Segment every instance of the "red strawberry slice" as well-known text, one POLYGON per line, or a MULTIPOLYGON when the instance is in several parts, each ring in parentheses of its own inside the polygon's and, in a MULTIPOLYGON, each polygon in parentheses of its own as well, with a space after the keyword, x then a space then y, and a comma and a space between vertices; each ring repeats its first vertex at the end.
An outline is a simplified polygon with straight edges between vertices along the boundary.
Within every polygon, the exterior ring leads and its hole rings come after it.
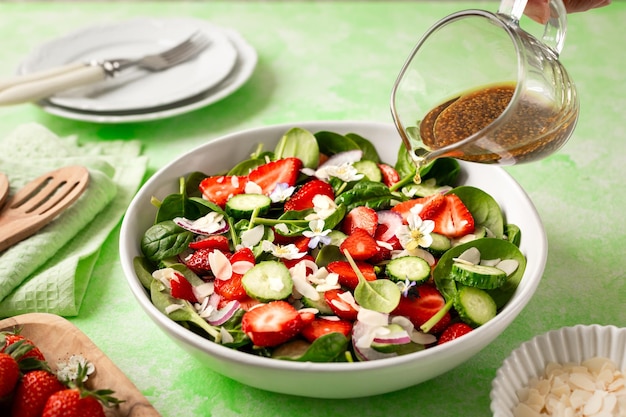
POLYGON ((289 186, 294 186, 299 175, 299 172, 302 167, 302 162, 299 158, 289 157, 269 162, 254 169, 248 174, 248 179, 261 187, 263 194, 268 195, 273 191, 277 184, 281 183, 285 183, 289 186))
POLYGON ((458 322, 452 324, 444 330, 440 337, 439 336, 438 345, 445 343, 458 338, 472 331, 474 329, 467 324, 462 322, 458 322))
POLYGON ((183 260, 184 264, 195 273, 200 276, 209 274, 211 272, 211 268, 209 262, 209 254, 215 250, 211 248, 202 248, 197 250, 196 250, 183 260))
MULTIPOLYGON (((255 306, 261 304, 258 300, 255 299, 250 297, 247 297, 243 299, 237 300, 240 304, 239 308, 240 308, 245 311, 249 310, 255 306)), ((228 300, 224 298, 220 298, 218 302, 217 308, 220 309, 224 308, 227 304, 231 302, 233 300, 228 300)))
POLYGON ((174 277, 170 280, 171 292, 172 297, 185 300, 194 303, 198 302, 197 298, 193 292, 193 288, 191 284, 182 274, 178 272, 174 272, 174 277))
POLYGON ((377 165, 381 171, 382 175, 382 181, 388 188, 400 181, 400 177, 397 171, 392 166, 382 163, 377 165))
POLYGON ((245 261, 254 264, 256 263, 255 256, 250 248, 245 247, 240 249, 230 256, 229 260, 231 264, 241 261, 245 261))
POLYGON ((284 204, 284 211, 289 211, 293 210, 297 211, 314 208, 313 199, 316 195, 324 195, 333 200, 335 197, 333 187, 328 183, 317 178, 306 183, 293 194, 284 204))
POLYGON ((346 251, 351 255, 354 260, 361 261, 367 260, 378 253, 378 245, 375 240, 369 232, 361 228, 357 228, 340 244, 340 249, 342 252, 346 251))
MULTIPOLYGON (((339 284, 351 290, 355 289, 359 281, 355 271, 352 268, 349 262, 345 261, 332 261, 326 267, 329 272, 338 274, 339 278, 339 284)), ((367 281, 373 281, 377 279, 374 266, 366 262, 358 261, 357 260, 356 265, 367 281)))
POLYGON ((378 216, 375 210, 366 206, 358 206, 349 211, 345 217, 342 224, 342 231, 348 235, 352 234, 356 228, 365 229, 371 236, 373 236, 378 225, 378 216))
MULTIPOLYGON (((401 297, 399 304, 391 314, 408 317, 415 327, 419 327, 431 318, 435 314, 443 308, 446 302, 444 298, 434 285, 424 284, 416 287, 417 295, 409 294, 409 297, 401 297)), ((439 333, 447 327, 452 319, 448 311, 444 316, 430 331, 430 333, 439 333)))
POLYGON ((301 310, 297 312, 300 314, 301 320, 302 318, 303 327, 311 323, 316 319, 316 315, 314 312, 310 311, 303 311, 301 310))
POLYGON ((374 239, 378 241, 382 241, 392 246, 394 250, 401 250, 402 246, 398 238, 395 234, 385 240, 383 237, 388 232, 388 226, 384 224, 380 224, 377 228, 374 237, 374 239))
POLYGON ((340 296, 345 293, 350 293, 341 289, 335 289, 324 292, 324 298, 327 303, 335 315, 344 320, 350 321, 354 321, 357 319, 358 311, 349 303, 343 300, 340 296))
MULTIPOLYGON (((299 259, 288 259, 282 258, 281 260, 284 265, 289 269, 293 267, 303 260, 307 260, 312 262, 314 263, 315 262, 315 258, 311 255, 308 254, 299 259)), ((308 267, 307 267, 306 271, 307 275, 313 273, 313 269, 308 267)))
POLYGON ((227 237, 222 235, 211 235, 213 236, 208 236, 200 240, 194 241, 189 244, 189 248, 194 249, 218 249, 225 253, 229 251, 229 241, 227 237))
POLYGON ((318 338, 331 333, 340 333, 347 337, 350 335, 353 326, 352 322, 344 320, 333 320, 322 318, 317 318, 302 328, 302 336, 310 342, 312 342, 318 338))
MULTIPOLYGON (((243 273, 237 273, 234 270, 229 279, 225 280, 219 279, 215 279, 214 284, 214 292, 227 300, 233 300, 244 301, 249 297, 244 288, 242 282, 243 273)), ((256 262, 254 254, 250 248, 242 248, 229 257, 229 262, 233 265, 239 262, 248 262, 253 266, 256 262)))
POLYGON ((245 313, 242 319, 242 331, 250 337, 254 345, 264 347, 271 347, 279 345, 293 338, 300 333, 303 326, 302 318, 296 309, 286 301, 273 301, 253 308, 245 313))
POLYGON ((473 232, 475 227, 474 220, 468 209, 459 197, 454 194, 449 194, 445 196, 445 206, 437 213, 430 217, 421 217, 424 219, 432 219, 435 223, 434 232, 453 238, 458 238, 473 232))
POLYGON ((445 198, 443 194, 437 193, 429 196, 417 198, 400 203, 393 207, 391 210, 401 214, 405 222, 406 221, 411 209, 417 205, 422 205, 419 214, 422 220, 431 219, 441 211, 445 205, 445 198))
POLYGON ((248 178, 241 176, 213 176, 205 178, 199 185, 199 188, 204 198, 218 205, 223 208, 230 197, 244 192, 248 178))

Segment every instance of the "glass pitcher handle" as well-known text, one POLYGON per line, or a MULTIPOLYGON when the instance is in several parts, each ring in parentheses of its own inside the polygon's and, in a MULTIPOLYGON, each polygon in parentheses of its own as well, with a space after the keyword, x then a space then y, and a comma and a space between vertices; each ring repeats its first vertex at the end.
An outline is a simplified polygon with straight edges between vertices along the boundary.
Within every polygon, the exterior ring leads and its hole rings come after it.
MULTIPOLYGON (((555 51, 557 55, 562 51, 565 40, 567 28, 567 15, 565 7, 562 0, 550 0, 550 16, 548 21, 545 25, 542 40, 545 44, 555 51)), ((515 25, 519 25, 519 21, 522 16, 528 0, 502 0, 498 10, 498 14, 508 16, 515 25)))

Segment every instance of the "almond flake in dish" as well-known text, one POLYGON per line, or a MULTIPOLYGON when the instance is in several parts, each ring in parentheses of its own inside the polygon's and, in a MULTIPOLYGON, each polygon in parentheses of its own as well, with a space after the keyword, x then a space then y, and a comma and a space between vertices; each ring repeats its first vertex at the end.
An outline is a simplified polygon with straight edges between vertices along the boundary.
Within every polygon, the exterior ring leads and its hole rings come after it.
POLYGON ((513 410, 514 417, 545 417, 549 416, 568 417, 626 417, 626 377, 610 359, 599 357, 595 357, 579 364, 563 364, 549 363, 546 367, 543 375, 538 378, 532 378, 529 382, 528 386, 518 390, 517 395, 520 402, 513 410))

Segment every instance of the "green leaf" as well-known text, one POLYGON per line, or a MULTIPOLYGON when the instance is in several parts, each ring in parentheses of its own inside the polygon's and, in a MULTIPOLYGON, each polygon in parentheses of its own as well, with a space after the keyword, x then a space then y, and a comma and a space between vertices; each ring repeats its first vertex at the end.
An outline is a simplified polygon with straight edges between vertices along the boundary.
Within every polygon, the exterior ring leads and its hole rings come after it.
POLYGON ((455 159, 451 158, 441 158, 435 160, 433 164, 429 166, 428 170, 424 172, 420 169, 420 175, 423 181, 433 177, 438 185, 450 185, 455 184, 459 175, 461 170, 459 162, 455 159))
POLYGON ((355 301, 362 307, 371 310, 383 313, 390 313, 398 306, 401 295, 401 291, 395 283, 387 279, 379 279, 372 281, 367 281, 346 249, 344 254, 358 278, 359 282, 354 292, 355 301))
POLYGON ((519 247, 521 243, 521 234, 522 234, 520 229, 517 225, 511 224, 506 224, 505 227, 504 233, 508 241, 512 243, 516 246, 519 247))
POLYGON ((327 334, 316 339, 313 343, 309 344, 307 342, 299 341, 277 349, 273 352, 272 357, 278 359, 289 360, 303 362, 332 362, 344 354, 348 347, 350 340, 341 333, 335 332, 327 334))
POLYGON ((501 239, 504 234, 504 218, 500 206, 493 197, 484 191, 472 186, 461 186, 448 191, 452 194, 456 194, 461 199, 473 216, 474 220, 476 226, 482 226, 490 230, 496 238, 501 239))
POLYGON ((139 280, 144 287, 144 288, 149 289, 151 284, 154 279, 151 272, 152 268, 148 261, 145 257, 138 256, 133 259, 133 264, 135 272, 139 280))
POLYGON ((360 181, 350 190, 345 192, 336 198, 336 203, 340 205, 345 205, 347 212, 357 206, 366 206, 376 210, 380 210, 388 208, 395 197, 391 193, 388 187, 379 182, 365 181, 360 181))
POLYGON ((259 159, 256 158, 252 159, 248 159, 241 162, 236 165, 229 171, 228 171, 227 175, 232 176, 245 176, 249 174, 251 170, 257 168, 257 167, 266 163, 265 159, 259 159))
POLYGON ((362 159, 370 160, 380 164, 380 158, 378 153, 374 145, 367 139, 357 134, 353 133, 349 133, 344 136, 349 139, 355 142, 363 152, 362 159))
POLYGON ((199 185, 208 175, 201 172, 193 172, 186 177, 184 192, 187 197, 201 197, 201 193, 199 185))
POLYGON ((141 249, 146 258, 155 264, 162 259, 177 255, 186 250, 193 237, 193 233, 185 230, 176 225, 173 221, 168 220, 152 226, 145 233, 141 241, 141 249))
POLYGON ((304 167, 311 168, 316 168, 319 163, 319 156, 320 150, 315 136, 310 132, 304 129, 295 127, 291 129, 282 136, 275 149, 275 154, 277 159, 288 157, 298 157, 303 163, 304 167))
POLYGON ((359 145, 351 139, 343 135, 333 132, 325 131, 321 131, 314 134, 318 143, 320 152, 329 156, 339 153, 352 150, 360 150, 359 145))

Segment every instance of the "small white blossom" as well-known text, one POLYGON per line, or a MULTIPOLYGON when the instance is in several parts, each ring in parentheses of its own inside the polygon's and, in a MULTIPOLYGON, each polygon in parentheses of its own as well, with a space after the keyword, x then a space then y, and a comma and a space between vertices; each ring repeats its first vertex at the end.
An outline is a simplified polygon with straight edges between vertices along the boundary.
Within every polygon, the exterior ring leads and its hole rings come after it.
POLYGON ((315 176, 320 179, 327 180, 333 177, 337 178, 345 182, 357 181, 365 177, 364 175, 359 173, 355 167, 349 162, 345 162, 340 165, 330 165, 324 166, 315 171, 315 176))
POLYGON ((396 234, 403 248, 410 250, 420 247, 427 248, 432 244, 432 238, 431 234, 434 229, 434 222, 431 220, 422 220, 417 211, 412 208, 407 218, 408 225, 404 225, 399 228, 396 234))
POLYGON ((292 195, 296 187, 290 186, 286 183, 278 183, 274 189, 269 196, 272 202, 277 203, 282 202, 288 199, 292 195))
POLYGON ((398 286, 403 296, 406 297, 408 296, 408 292, 412 287, 416 285, 416 282, 405 279, 404 283, 403 281, 397 282, 397 286, 398 286))
POLYGON ((326 195, 320 194, 315 195, 312 201, 314 205, 313 208, 313 212, 305 217, 305 220, 325 219, 329 217, 336 211, 337 207, 333 199, 332 199, 326 195))
POLYGON ((294 244, 282 245, 276 245, 271 242, 267 240, 264 240, 261 245, 263 251, 269 252, 274 256, 278 258, 289 259, 287 260, 299 259, 305 256, 307 252, 299 252, 298 248, 294 244))
POLYGON ((308 225, 310 229, 303 232, 303 236, 310 238, 308 246, 310 249, 317 247, 319 243, 327 245, 331 242, 331 238, 327 235, 332 231, 329 229, 324 229, 325 223, 323 219, 311 220, 308 225))
POLYGON ((57 362, 57 376, 59 380, 67 382, 75 380, 78 376, 78 370, 79 366, 86 368, 86 374, 82 382, 86 381, 89 375, 91 375, 95 370, 94 365, 81 355, 71 355, 67 362, 57 362))

